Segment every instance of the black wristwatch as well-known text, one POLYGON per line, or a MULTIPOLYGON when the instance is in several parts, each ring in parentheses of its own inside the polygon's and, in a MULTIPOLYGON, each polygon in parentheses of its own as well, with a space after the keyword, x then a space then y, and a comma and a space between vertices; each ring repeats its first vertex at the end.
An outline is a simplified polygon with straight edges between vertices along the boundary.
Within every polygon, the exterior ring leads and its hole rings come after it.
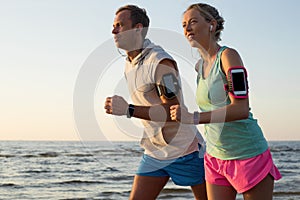
POLYGON ((129 104, 127 112, 127 118, 131 118, 133 116, 134 110, 134 105, 133 104, 129 104))

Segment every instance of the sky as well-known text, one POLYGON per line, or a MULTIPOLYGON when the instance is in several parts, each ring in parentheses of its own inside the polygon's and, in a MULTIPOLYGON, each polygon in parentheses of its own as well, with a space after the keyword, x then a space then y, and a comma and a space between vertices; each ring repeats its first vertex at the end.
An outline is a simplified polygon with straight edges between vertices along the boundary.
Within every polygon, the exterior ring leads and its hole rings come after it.
MULTIPOLYGON (((113 45, 111 30, 115 12, 121 6, 128 4, 135 4, 146 9, 151 21, 150 25, 149 38, 154 42, 163 46, 177 60, 184 86, 185 101, 193 112, 197 107, 194 102, 195 78, 193 65, 198 59, 197 52, 190 48, 184 38, 181 23, 182 14, 189 5, 198 1, 169 0, 135 1, 65 0, 0 0, 0 102, 0 140, 110 140, 138 140, 142 131, 140 120, 108 116, 103 109, 105 98, 114 94, 123 95, 130 103, 123 75, 124 65, 124 58, 113 45)), ((300 29, 299 23, 300 15, 299 11, 300 1, 296 0, 281 1, 277 0, 251 1, 229 0, 201 1, 215 6, 225 20, 225 28, 221 36, 222 40, 220 44, 235 48, 240 54, 249 73, 250 95, 251 110, 263 130, 267 140, 300 140, 298 121, 300 94, 299 81, 300 67, 297 59, 298 53, 300 29)), ((198 130, 203 130, 201 124, 198 130)))

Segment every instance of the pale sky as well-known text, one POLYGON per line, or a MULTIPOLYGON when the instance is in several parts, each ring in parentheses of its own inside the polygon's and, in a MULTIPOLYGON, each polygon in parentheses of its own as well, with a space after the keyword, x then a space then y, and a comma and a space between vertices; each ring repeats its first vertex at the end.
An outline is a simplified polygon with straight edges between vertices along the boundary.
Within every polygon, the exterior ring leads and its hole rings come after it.
MULTIPOLYGON (((149 38, 166 48, 178 62, 183 81, 186 86, 184 99, 192 111, 196 109, 193 93, 195 89, 193 66, 197 58, 195 51, 191 50, 183 36, 181 25, 181 17, 183 12, 189 5, 199 1, 168 0, 136 1, 64 0, 0 0, 0 90, 1 94, 0 107, 0 140, 84 140, 93 139, 120 140, 137 140, 142 129, 138 120, 129 120, 124 117, 113 117, 105 114, 103 107, 106 96, 116 94, 124 95, 129 101, 123 76, 124 59, 113 46, 111 33, 114 14, 118 7, 128 4, 135 4, 146 9, 151 20, 149 38)), ((240 54, 249 73, 250 91, 250 105, 254 114, 262 128, 267 140, 300 140, 298 122, 300 96, 299 79, 300 72, 298 54, 300 28, 298 20, 300 19, 300 1, 296 0, 281 1, 277 0, 254 0, 250 1, 232 0, 203 1, 217 8, 225 20, 225 26, 220 44, 235 48, 240 54)), ((197 128, 202 129, 201 125, 197 128)))

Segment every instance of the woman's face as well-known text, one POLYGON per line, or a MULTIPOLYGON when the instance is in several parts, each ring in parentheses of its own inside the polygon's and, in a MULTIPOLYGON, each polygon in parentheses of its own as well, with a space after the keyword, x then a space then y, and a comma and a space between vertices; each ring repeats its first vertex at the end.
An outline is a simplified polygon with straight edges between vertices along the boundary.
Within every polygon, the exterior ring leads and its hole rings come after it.
POLYGON ((204 17, 201 16, 198 10, 193 8, 187 11, 186 12, 183 16, 182 24, 185 36, 190 43, 192 47, 196 47, 199 48, 200 46, 204 47, 208 44, 210 37, 211 32, 210 31, 210 23, 207 22, 204 17))

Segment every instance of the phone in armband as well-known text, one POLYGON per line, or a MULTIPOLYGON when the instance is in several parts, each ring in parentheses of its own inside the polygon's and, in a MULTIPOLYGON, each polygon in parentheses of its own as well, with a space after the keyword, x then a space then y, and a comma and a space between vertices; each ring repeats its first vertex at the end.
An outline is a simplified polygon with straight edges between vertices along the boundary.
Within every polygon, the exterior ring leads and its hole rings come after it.
POLYGON ((228 85, 225 85, 226 90, 232 95, 236 98, 248 98, 248 89, 247 72, 245 68, 241 66, 237 66, 229 68, 227 75, 227 79, 228 85))
POLYGON ((159 96, 163 96, 167 98, 167 99, 171 99, 175 97, 178 93, 180 88, 178 80, 175 76, 174 74, 170 73, 168 74, 163 75, 162 79, 161 84, 157 85, 157 91, 159 96))

